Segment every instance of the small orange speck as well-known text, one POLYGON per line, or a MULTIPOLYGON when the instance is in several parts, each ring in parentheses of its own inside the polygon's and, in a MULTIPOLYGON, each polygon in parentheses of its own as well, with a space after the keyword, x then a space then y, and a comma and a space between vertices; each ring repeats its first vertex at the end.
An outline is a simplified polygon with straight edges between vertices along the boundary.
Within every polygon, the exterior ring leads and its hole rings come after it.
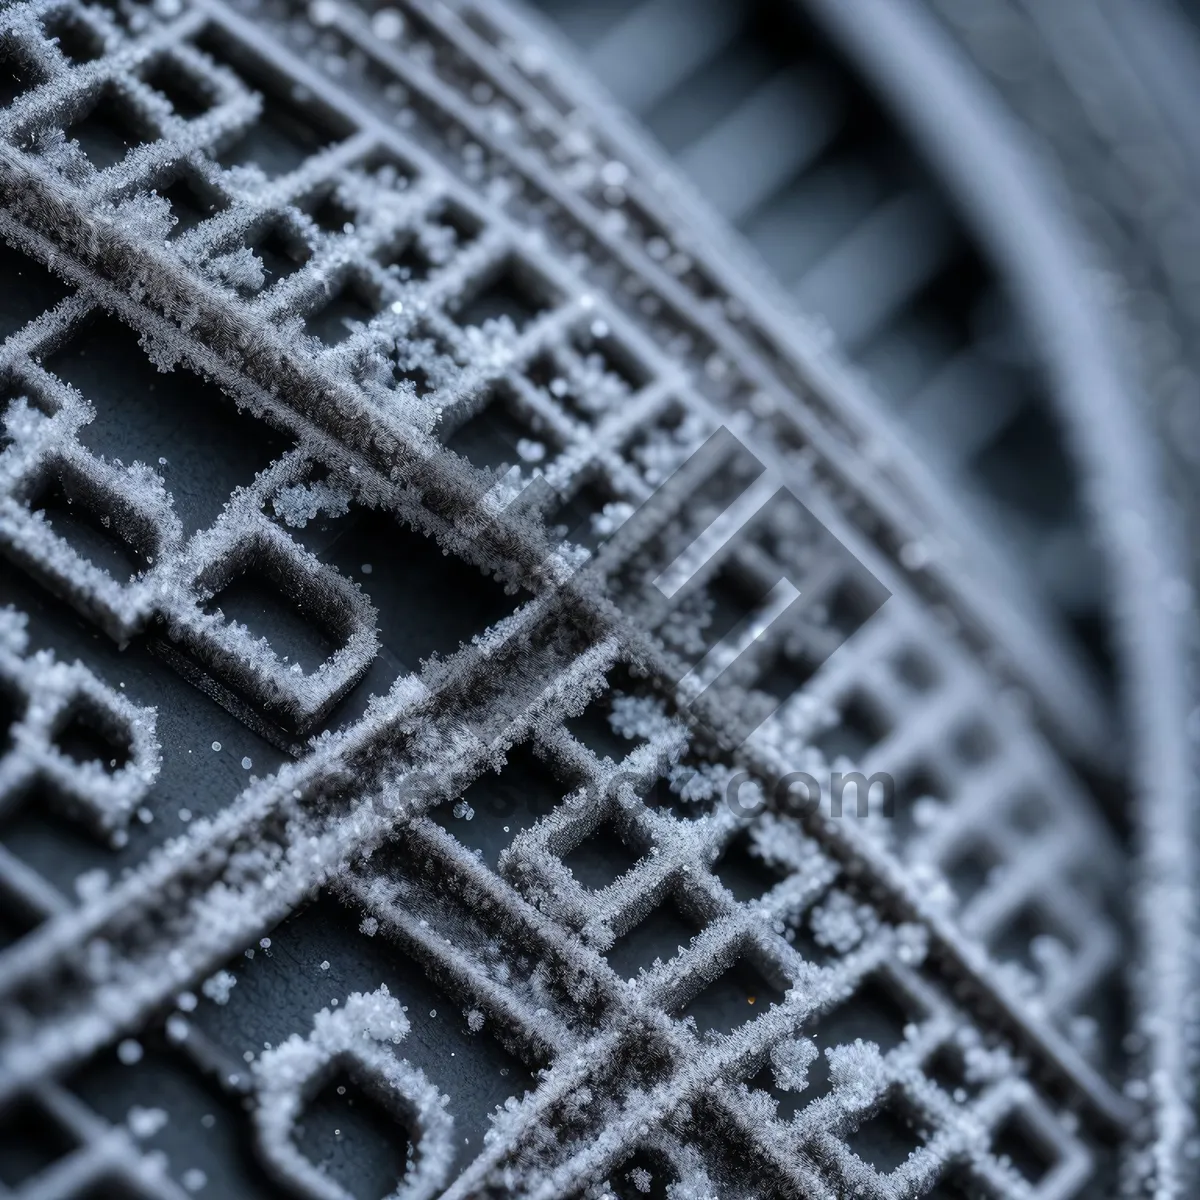
POLYGON ((747 997, 748 1003, 752 1005, 756 1002, 756 998, 753 994, 747 997))

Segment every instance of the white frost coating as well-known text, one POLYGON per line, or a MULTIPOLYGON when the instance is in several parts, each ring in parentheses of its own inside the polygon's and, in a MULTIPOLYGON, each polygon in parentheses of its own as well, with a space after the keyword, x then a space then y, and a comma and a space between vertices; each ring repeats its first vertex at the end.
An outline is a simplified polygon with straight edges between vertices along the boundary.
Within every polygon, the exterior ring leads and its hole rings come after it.
POLYGON ((227 1004, 233 989, 236 985, 238 978, 225 969, 217 972, 204 981, 200 988, 203 994, 215 1003, 222 1006, 227 1004))
MULTIPOLYGON (((115 844, 123 840, 125 827, 150 793, 161 766, 161 749, 156 737, 156 710, 136 705, 118 689, 107 686, 80 663, 60 664, 49 650, 25 657, 25 616, 5 607, 0 614, 7 636, 0 636, 0 684, 23 699, 20 718, 11 728, 12 749, 0 761, 0 809, 37 779, 45 781, 70 811, 115 844), (74 720, 81 720, 112 747, 113 759, 79 761, 59 748, 59 737, 74 720)), ((76 888, 82 900, 96 899, 107 888, 107 874, 98 867, 76 879, 76 888)))
POLYGON ((109 885, 109 873, 102 868, 95 868, 78 875, 75 880, 75 891, 81 902, 86 904, 102 895, 109 885))
POLYGON ((180 1181, 189 1192, 198 1192, 206 1187, 208 1180, 206 1172, 199 1168, 192 1167, 184 1171, 180 1181))
POLYGON ((855 947, 878 922, 875 912, 869 905, 858 903, 843 891, 836 890, 821 904, 815 907, 810 917, 810 925, 818 944, 831 947, 841 954, 845 954, 855 947))
POLYGON ((126 1119, 129 1127, 134 1136, 140 1139, 150 1138, 168 1124, 168 1114, 161 1108, 147 1108, 136 1105, 130 1108, 126 1119))
POLYGON ((132 1066, 140 1062, 144 1054, 143 1046, 136 1039, 128 1038, 122 1040, 117 1047, 117 1056, 122 1065, 132 1066))
POLYGON ((293 1136, 308 1102, 337 1071, 346 1070, 397 1122, 410 1129, 417 1144, 414 1162, 387 1200, 428 1200, 446 1184, 453 1159, 453 1123, 444 1099, 420 1069, 397 1057, 389 1047, 400 1044, 411 1028, 399 1002, 382 986, 374 993, 351 993, 337 1010, 323 1009, 313 1017, 313 1030, 307 1038, 294 1034, 280 1045, 261 1054, 253 1066, 257 1097, 255 1120, 260 1150, 267 1165, 280 1182, 318 1200, 353 1200, 352 1196, 297 1150, 293 1136))
MULTIPOLYGON (((369 890, 362 933, 398 937, 453 994, 441 1014, 466 1011, 468 1029, 529 1049, 528 1060, 548 1063, 526 1103, 512 1099, 452 1196, 513 1193, 553 1197, 618 1173, 630 1150, 689 1120, 701 1101, 722 1107, 710 1148, 719 1159, 728 1127, 775 1171, 784 1194, 822 1194, 818 1168, 802 1156, 835 1145, 827 1114, 877 1091, 841 1086, 857 1071, 922 1096, 921 1055, 972 1023, 920 962, 928 939, 962 951, 972 983, 997 991, 997 975, 928 905, 922 877, 860 837, 853 816, 838 827, 768 815, 747 824, 714 804, 733 762, 673 770, 686 741, 661 699, 616 697, 613 728, 647 742, 619 764, 629 773, 609 797, 595 761, 561 729, 560 717, 597 697, 617 650, 556 661, 517 616, 475 636, 469 652, 401 682, 347 732, 320 737, 274 777, 251 784, 226 812, 198 822, 136 869, 7 953, 0 991, 7 994, 77 961, 86 964, 86 981, 47 994, 29 1032, 0 1046, 0 1087, 61 1069, 128 1031, 258 939, 319 886, 356 880, 369 890), (852 1001, 864 978, 880 969, 935 1013, 890 1055, 851 1060, 828 1104, 785 1126, 760 1091, 729 1087, 769 1063, 798 1082, 795 1043, 812 1013, 852 1001), (432 799, 450 799, 530 737, 556 776, 589 782, 508 847, 498 875, 420 815, 432 799), (719 1039, 668 1015, 747 949, 786 984, 783 1003, 746 1008, 750 1022, 719 1039), (694 940, 632 981, 617 977, 604 955, 671 893, 702 926, 694 940), (603 817, 638 861, 608 888, 583 890, 560 861, 603 817), (763 891, 745 900, 718 879, 744 832, 763 891), (497 681, 510 685, 500 721, 484 730, 455 711, 464 696, 483 698, 497 681), (640 798, 664 774, 691 810, 687 821, 640 798), (874 889, 922 922, 896 929, 864 911, 874 889), (516 656, 543 657, 533 702, 520 692, 516 656), (393 872, 366 855, 396 839, 410 849, 393 872), (653 1061, 657 1083, 637 1088, 613 1070, 653 1061), (806 960, 807 932, 830 953, 824 968, 806 960), (650 1038, 671 1060, 641 1058, 650 1038), (409 795, 402 785, 424 770, 429 777, 409 795), (825 896, 834 881, 852 902, 825 896)), ((84 451, 77 432, 94 416, 86 398, 42 378, 54 417, 18 397, 5 416, 14 441, 0 461, 5 496, 65 455, 70 479, 125 510, 111 518, 127 534, 141 517, 163 536, 144 575, 123 586, 83 562, 20 503, 1 513, 7 550, 114 637, 129 638, 163 615, 183 647, 254 709, 307 731, 372 660, 376 617, 361 589, 320 570, 285 531, 350 502, 405 516, 437 536, 440 547, 537 594, 539 583, 503 555, 484 555, 486 518, 532 476, 520 472, 477 505, 466 502, 475 477, 438 491, 445 458, 428 438, 443 415, 476 410, 494 387, 518 389, 542 425, 526 430, 555 457, 544 478, 574 486, 584 466, 619 498, 599 514, 617 527, 711 426, 715 401, 691 389, 694 367, 747 395, 735 352, 694 361, 686 342, 722 340, 726 317, 715 303, 703 329, 671 334, 668 354, 603 296, 578 297, 579 281, 537 237, 522 235, 417 144, 396 151, 419 166, 413 184, 309 161, 293 177, 270 181, 253 167, 222 173, 196 145, 257 112, 242 81, 228 70, 218 76, 229 106, 187 126, 189 162, 216 188, 234 188, 229 209, 176 239, 138 286, 171 285, 145 307, 90 274, 85 290, 146 331, 146 345, 159 365, 201 363, 251 407, 296 434, 294 448, 233 497, 216 524, 185 543, 160 472, 101 461, 84 451), (203 611, 239 571, 269 562, 284 593, 322 604, 353 650, 309 681, 255 632, 203 611), (406 266, 371 276, 385 309, 336 348, 302 338, 300 312, 347 269, 370 268, 417 229, 413 243, 435 266, 426 283, 406 266), (515 250, 567 299, 520 332, 506 318, 463 333, 445 307, 515 250), (212 281, 211 264, 269 212, 303 234, 313 259, 246 304, 212 281), (334 181, 355 219, 325 233, 297 206, 334 181), (486 227, 477 238, 432 231, 447 196, 486 227), (638 360, 635 389, 615 377, 589 338, 638 360), (545 353, 554 357, 549 387, 533 386, 523 367, 545 353)), ((900 735, 931 734, 938 708, 989 713, 995 683, 900 584, 884 616, 797 693, 741 758, 791 769, 808 763, 820 709, 836 720, 855 685, 887 706, 899 691, 889 656, 902 643, 931 656, 941 687, 924 699, 905 692, 888 711, 900 735)), ((1095 846, 1071 783, 1020 755, 1028 729, 1000 732, 1015 769, 1050 783, 1064 877, 1095 846)), ((665 1182, 672 1199, 741 1195, 714 1164, 675 1146, 665 1182)), ((584 129, 565 129, 551 110, 538 119, 571 157, 581 206, 598 149, 584 129)), ((700 647, 709 597, 666 617, 664 640, 683 653, 700 647)), ((790 574, 824 564, 799 528, 765 566, 790 574)), ((628 637, 648 689, 677 700, 654 642, 628 637)), ((763 367, 751 404, 786 416, 794 390, 763 367)), ((76 161, 89 196, 55 184, 64 222, 108 185, 76 161)), ((960 780, 950 779, 941 819, 979 831, 960 780)), ((968 1122, 931 1104, 925 1114, 954 1154, 968 1122)), ((853 429, 837 428, 838 476, 852 481, 861 463, 853 429)), ((552 189, 562 178, 522 132, 522 156, 552 189)), ((863 1177, 863 1195, 897 1197, 918 1191, 912 1180, 881 1184, 863 1177)), ((1081 1144, 1051 1110, 1042 1122, 1068 1157, 1081 1144)), ((999 1067, 994 1103, 1009 1102, 1022 1067, 999 1067)), ((508 101, 480 119, 506 121, 510 138, 526 116, 508 101)), ((359 20, 352 6, 325 7, 339 38, 359 20)), ((161 205, 128 215, 144 236, 161 227, 161 205)), ((608 640, 611 630, 581 605, 583 635, 608 640)), ((809 467, 827 466, 808 436, 790 429, 809 467)), ((487 50, 481 37, 454 59, 463 73, 487 50)), ((852 494, 846 505, 813 486, 838 517, 868 503, 852 494)), ((70 77, 89 88, 87 71, 124 70, 112 56, 70 77)), ((902 849, 936 858, 922 827, 902 849)), ((409 51, 439 70, 435 39, 409 51)), ((40 38, 33 9, 20 9, 24 38, 40 38)), ((763 665, 750 647, 742 661, 750 685, 763 665)), ((1041 994, 1052 1020, 1074 1001, 1041 994)), ((658 263, 678 257, 668 238, 658 236, 658 263)), ((396 129, 379 123, 370 135, 387 146, 396 129)), ((239 38, 241 17, 212 0, 239 38)), ((127 266, 114 219, 112 261, 127 266)), ((660 303, 653 280, 640 279, 645 301, 660 303)), ((289 1146, 266 1104, 260 1118, 289 1146)), ((483 179, 493 200, 510 179, 483 179)), ((1033 1032, 1037 1065, 1053 1058, 1033 1032)), ((180 151, 169 135, 149 156, 180 151)), ((68 169, 73 150, 49 148, 68 169)))
POLYGON ((860 1039, 848 1044, 827 1048, 825 1053, 829 1063, 830 1078, 844 1104, 853 1108, 862 1108, 870 1105, 888 1082, 887 1071, 878 1044, 860 1039))
POLYGON ((599 513, 592 514, 590 519, 593 532, 601 537, 608 537, 614 534, 627 521, 634 511, 634 506, 628 502, 618 501, 606 502, 599 513))
POLYGON ((801 1037, 781 1041, 771 1051, 771 1060, 774 1082, 781 1090, 798 1092, 804 1090, 808 1085, 808 1069, 819 1056, 817 1048, 809 1038, 801 1037))
POLYGON ((649 1194, 653 1181, 653 1177, 647 1169, 639 1167, 631 1171, 628 1177, 630 1182, 638 1193, 649 1194))
POLYGON ((652 697, 630 696, 616 693, 611 703, 609 721, 615 732, 628 739, 641 738, 650 741, 675 733, 680 729, 680 724, 668 716, 661 701, 652 697))
POLYGON ((312 483, 289 485, 281 489, 272 500, 273 511, 288 525, 295 528, 303 528, 320 514, 332 517, 343 516, 348 512, 351 498, 349 493, 324 480, 312 483))
POLYGON ((242 248, 236 251, 214 257, 206 265, 206 270, 216 279, 232 288, 249 293, 256 292, 261 289, 265 279, 262 262, 250 249, 242 248))

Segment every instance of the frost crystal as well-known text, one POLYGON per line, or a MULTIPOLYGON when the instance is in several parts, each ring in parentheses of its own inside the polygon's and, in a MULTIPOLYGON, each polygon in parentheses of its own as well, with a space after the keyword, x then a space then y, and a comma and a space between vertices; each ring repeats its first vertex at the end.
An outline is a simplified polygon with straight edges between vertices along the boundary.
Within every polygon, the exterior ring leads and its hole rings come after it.
POLYGON ((236 977, 228 971, 222 969, 202 982, 201 989, 204 995, 218 1005, 226 1004, 237 981, 236 977))
POLYGON ((812 1041, 806 1038, 797 1038, 780 1042, 772 1049, 771 1058, 773 1076, 776 1086, 782 1090, 798 1092, 804 1090, 808 1085, 808 1069, 819 1056, 817 1048, 812 1041))
POLYGON ((117 1045, 117 1056, 121 1063, 127 1066, 131 1066, 141 1061, 144 1052, 141 1044, 136 1039, 124 1039, 117 1045))
POLYGON ((130 1108, 127 1117, 127 1123, 134 1136, 140 1139, 146 1139, 152 1137, 168 1123, 168 1114, 162 1108, 145 1108, 136 1105, 130 1108))

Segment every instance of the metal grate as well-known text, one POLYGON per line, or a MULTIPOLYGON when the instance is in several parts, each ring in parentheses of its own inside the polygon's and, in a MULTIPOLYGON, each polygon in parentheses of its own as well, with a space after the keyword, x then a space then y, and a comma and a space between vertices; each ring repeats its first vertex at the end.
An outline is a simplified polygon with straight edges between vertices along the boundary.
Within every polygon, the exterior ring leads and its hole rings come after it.
POLYGON ((1064 756, 1103 753, 1104 714, 1052 642, 1001 587, 820 346, 773 316, 721 256, 682 242, 671 210, 544 69, 544 50, 501 11, 418 4, 371 14, 340 6, 133 5, 12 5, 2 19, 13 100, 0 118, 5 266, 5 440, 0 472, 13 745, 3 763, 3 918, 18 934, 0 954, 0 1180, 20 1196, 357 1194, 405 1170, 403 1195, 795 1194, 1065 1196, 1092 1194, 1130 1109, 1101 1050, 1120 1043, 1120 855, 1064 756), (704 612, 755 622, 781 572, 807 601, 740 661, 736 697, 771 691, 782 703, 736 755, 766 786, 799 764, 891 771, 901 784, 896 821, 735 815, 716 797, 731 764, 686 729, 676 667, 707 652, 704 612), (814 521, 746 524, 649 628, 609 606, 664 569, 742 486, 726 459, 701 476, 646 538, 627 540, 601 596, 575 574, 582 553, 644 501, 723 423, 764 463, 763 490, 795 489, 814 521), (892 596, 870 621, 854 616, 860 579, 822 541, 822 526, 892 596), (83 750, 54 749, 78 710, 83 750), (111 836, 108 850, 79 833, 79 817, 111 836))
POLYGON ((750 4, 653 0, 619 4, 540 0, 537 6, 558 25, 612 97, 645 125, 701 196, 740 232, 798 306, 826 324, 961 501, 975 504, 981 519, 1099 662, 1110 667, 1102 627, 1099 559, 1088 538, 1073 459, 1068 455, 1040 365, 1040 348, 957 211, 956 199, 927 168, 902 127, 823 30, 821 7, 798 0, 759 0, 750 4))

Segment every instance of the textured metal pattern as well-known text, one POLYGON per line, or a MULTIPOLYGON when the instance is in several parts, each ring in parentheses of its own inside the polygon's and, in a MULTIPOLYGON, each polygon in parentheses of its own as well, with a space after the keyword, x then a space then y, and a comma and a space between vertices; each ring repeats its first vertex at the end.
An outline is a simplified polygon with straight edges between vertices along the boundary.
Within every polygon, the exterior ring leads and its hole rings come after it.
POLYGON ((391 1190, 406 1161, 383 1082, 406 1091, 414 1149, 405 1195, 710 1194, 1089 1196, 1107 1179, 1106 1148, 1130 1114, 1103 1048, 1118 1045, 1121 944, 1119 854, 1062 755, 1102 744, 1105 716, 1050 643, 1007 597, 820 342, 770 313, 719 253, 681 244, 675 217, 544 71, 544 50, 501 12, 419 5, 369 15, 334 4, 240 10, 207 0, 184 7, 11 5, 2 16, 13 100, 0 119, 5 289, 3 507, 6 678, 15 720, 4 768, 3 913, 18 935, 0 955, 2 1179, 22 1197, 186 1194, 329 1196, 391 1190), (791 627, 745 656, 739 689, 777 688, 786 701, 737 754, 762 779, 840 756, 902 782, 897 822, 735 816, 708 795, 670 790, 672 766, 706 759, 676 719, 672 667, 707 644, 699 609, 733 593, 748 617, 781 572, 809 598, 791 627), (724 422, 892 596, 867 623, 854 619, 858 583, 809 526, 763 521, 728 542, 703 581, 646 625, 608 605, 628 580, 657 575, 742 485, 732 472, 707 473, 597 591, 572 582, 581 554, 542 525, 599 534, 643 501, 724 422), (359 1090, 393 1117, 382 1137, 333 1094, 303 1092, 314 1081, 359 1090), (46 841, 44 822, 91 822, 113 846, 46 841), (362 1143, 322 1139, 329 1111, 362 1143), (304 1093, 304 1134, 279 1118, 304 1093), (848 619, 854 632, 827 662, 827 643, 848 619))
MULTIPOLYGON (((1122 280, 1103 299, 1140 353, 1124 367, 1139 382, 1123 426, 1133 437, 1094 425, 1095 407, 1080 397, 1066 407, 1098 500, 1097 525, 1125 597, 1118 606, 1137 785, 1132 895, 1139 960, 1133 978, 1136 1018, 1129 1040, 1138 1057, 1128 1092, 1147 1102, 1123 1161, 1128 1194, 1188 1195, 1195 1190, 1197 1028, 1191 1002, 1196 980, 1196 637, 1194 517, 1198 414, 1192 241, 1196 224, 1193 182, 1198 162, 1190 115, 1200 65, 1196 37, 1173 2, 1066 7, 1056 13, 1020 2, 965 6, 939 2, 932 7, 1024 123, 1060 176, 1062 193, 1108 276, 1122 280), (1128 538, 1132 514, 1154 533, 1128 538)), ((1013 262, 1027 254, 1027 244, 1008 249, 1013 262)))
POLYGON ((862 77, 862 71, 829 36, 821 6, 798 0, 757 0, 753 3, 647 0, 625 3, 542 0, 536 5, 559 26, 597 78, 657 139, 699 194, 741 233, 800 308, 823 320, 963 504, 974 504, 990 531, 1094 652, 1102 656, 1100 562, 1089 540, 1076 475, 1042 374, 1038 341, 961 216, 956 198, 930 171, 900 121, 862 77))
MULTIPOLYGON (((1196 143, 1191 116, 1200 68, 1200 41, 1174 2, 1045 5, 1018 0, 842 5, 824 0, 690 7, 652 1, 627 7, 615 21, 612 6, 544 4, 603 76, 660 134, 679 109, 671 96, 734 98, 734 112, 724 123, 743 127, 726 152, 750 177, 793 137, 787 106, 756 103, 780 92, 773 83, 808 65, 808 108, 830 104, 828 79, 811 73, 814 51, 829 75, 859 74, 869 83, 882 142, 911 173, 913 154, 924 157, 1012 295, 1054 383, 1041 402, 1054 409, 1087 497, 1093 543, 1103 551, 1114 596, 1109 634, 1124 683, 1134 800, 1128 811, 1138 863, 1130 896, 1137 913, 1136 1018, 1128 1042, 1140 1061, 1128 1091, 1148 1102, 1126 1155, 1128 1193, 1189 1194, 1195 1190, 1196 1027, 1188 998, 1195 990, 1195 547, 1187 533, 1194 524, 1198 416, 1194 279, 1196 143), (667 86, 644 104, 631 51, 640 42, 643 59, 659 54, 682 70, 654 72, 667 86), (738 89, 747 72, 762 86, 747 100, 738 89), (678 35, 699 25, 713 34, 698 54, 699 37, 678 35), (834 42, 828 46, 802 18, 802 9, 834 42)), ((816 182, 840 157, 826 150, 759 210, 735 217, 776 273, 788 280, 787 240, 803 245, 837 219, 813 220, 814 207, 781 205, 780 196, 821 194, 816 182), (759 239, 763 216, 781 210, 774 242, 759 239)), ((1004 436, 991 458, 1019 479, 1027 501, 1038 495, 1038 472, 1055 461, 1026 440, 1004 436)), ((987 389, 957 405, 947 431, 994 411, 987 389)), ((901 246, 867 262, 887 280, 901 246)), ((937 362, 920 339, 908 347, 908 361, 937 362)), ((1078 556, 1056 558, 1079 581, 1078 556)), ((889 377, 865 356, 886 396, 889 377)), ((1048 473, 1058 483, 1070 474, 1061 463, 1048 473)), ((692 179, 720 201, 702 172, 692 179)), ((684 148, 679 163, 691 173, 693 156, 684 148)), ((869 292, 876 282, 867 272, 857 286, 869 292)))

